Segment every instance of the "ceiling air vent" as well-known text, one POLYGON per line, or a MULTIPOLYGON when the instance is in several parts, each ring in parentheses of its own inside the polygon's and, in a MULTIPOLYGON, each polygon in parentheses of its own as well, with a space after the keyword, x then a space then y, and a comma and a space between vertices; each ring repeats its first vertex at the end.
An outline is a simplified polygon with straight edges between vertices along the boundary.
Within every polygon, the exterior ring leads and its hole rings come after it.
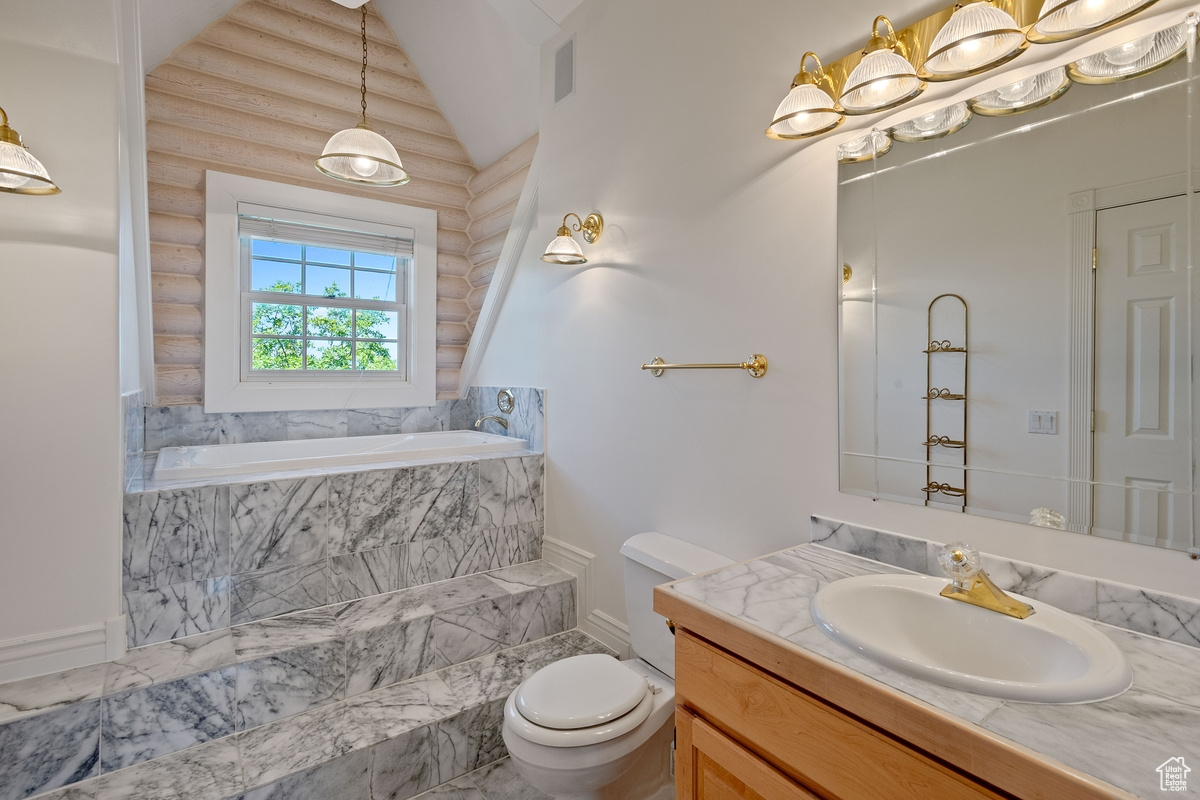
POLYGON ((575 86, 574 54, 574 36, 565 42, 555 53, 554 101, 557 104, 573 94, 575 86))

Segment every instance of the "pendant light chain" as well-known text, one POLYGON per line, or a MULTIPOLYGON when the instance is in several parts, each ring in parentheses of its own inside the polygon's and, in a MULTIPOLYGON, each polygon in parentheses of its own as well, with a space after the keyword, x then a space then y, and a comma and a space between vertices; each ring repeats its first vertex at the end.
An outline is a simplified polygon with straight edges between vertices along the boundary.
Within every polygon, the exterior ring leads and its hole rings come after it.
POLYGON ((363 52, 363 58, 361 74, 361 102, 363 122, 366 123, 367 119, 366 87, 367 53, 366 16, 366 8, 365 4, 361 8, 362 13, 361 24, 361 29, 363 52))

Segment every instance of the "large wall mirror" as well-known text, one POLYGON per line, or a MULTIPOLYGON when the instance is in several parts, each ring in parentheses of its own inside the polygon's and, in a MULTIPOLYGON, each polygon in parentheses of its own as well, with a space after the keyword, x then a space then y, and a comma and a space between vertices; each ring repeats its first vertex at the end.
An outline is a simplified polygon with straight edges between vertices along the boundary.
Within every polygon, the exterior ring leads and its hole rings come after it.
MULTIPOLYGON (((1185 53, 1153 73, 1104 85, 1076 83, 1051 102, 1014 115, 976 115, 953 134, 921 141, 963 120, 925 116, 898 132, 894 144, 878 133, 863 161, 839 165, 838 237, 844 277, 840 298, 841 488, 848 492, 1182 550, 1195 549, 1200 518, 1195 469, 1200 433, 1200 376, 1194 374, 1200 323, 1192 324, 1200 293, 1189 268, 1200 256, 1200 142, 1200 83, 1185 53)), ((1141 44, 1111 61, 1147 59, 1141 44)), ((1028 81, 1008 91, 1010 105, 1032 89, 1028 81)))

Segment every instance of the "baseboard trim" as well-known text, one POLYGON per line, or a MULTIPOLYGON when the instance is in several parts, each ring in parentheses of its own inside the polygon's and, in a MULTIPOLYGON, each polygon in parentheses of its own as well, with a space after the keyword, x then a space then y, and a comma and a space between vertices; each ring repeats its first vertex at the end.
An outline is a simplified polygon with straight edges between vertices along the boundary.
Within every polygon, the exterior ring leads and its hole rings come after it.
POLYGON ((575 546, 547 536, 543 541, 543 559, 575 576, 576 580, 576 606, 580 629, 615 650, 621 658, 630 658, 631 651, 628 626, 596 608, 594 599, 595 571, 594 563, 595 555, 575 546))
POLYGON ((125 652, 125 618, 122 616, 102 623, 0 642, 0 684, 120 658, 125 652))

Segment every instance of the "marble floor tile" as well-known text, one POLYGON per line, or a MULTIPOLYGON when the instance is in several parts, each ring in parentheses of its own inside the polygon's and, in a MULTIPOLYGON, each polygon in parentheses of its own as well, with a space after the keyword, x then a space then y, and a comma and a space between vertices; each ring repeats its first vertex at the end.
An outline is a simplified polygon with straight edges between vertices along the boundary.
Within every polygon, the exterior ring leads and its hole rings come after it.
POLYGON ((278 654, 240 663, 236 666, 236 730, 246 730, 344 699, 346 695, 346 653, 343 641, 339 638, 323 643, 302 647, 278 654))
POLYGON ((344 705, 347 716, 358 728, 364 741, 371 744, 387 740, 458 713, 466 707, 461 698, 457 697, 438 674, 427 674, 347 701, 344 705))
POLYGON ((341 639, 341 629, 331 612, 325 609, 308 610, 235 626, 231 630, 232 647, 237 661, 241 662, 253 660, 294 649, 341 639))
POLYGON ((126 592, 218 577, 229 573, 230 530, 229 525, 229 490, 225 487, 210 486, 181 490, 125 494, 123 502, 122 589, 126 592))
POLYGON ((249 790, 243 796, 243 800, 372 800, 370 765, 371 750, 363 749, 325 763, 306 771, 294 774, 273 783, 249 790))
POLYGON ((106 662, 36 677, 0 684, 0 724, 71 704, 100 697, 103 692, 109 666, 106 662))
POLYGON ((371 744, 356 721, 348 714, 345 705, 338 703, 294 716, 238 734, 236 738, 242 761, 242 767, 247 790, 272 783, 297 772, 302 772, 371 744))
POLYGON ((510 758, 505 758, 465 776, 479 788, 486 800, 553 800, 549 796, 532 787, 519 773, 510 758))
POLYGON ((307 478, 299 480, 254 483, 233 486, 230 494, 231 516, 231 572, 237 574, 287 565, 310 563, 327 555, 329 516, 329 480, 325 478, 307 478))
POLYGON ((91 778, 68 786, 64 788, 46 793, 37 795, 29 800, 96 800, 100 778, 91 778))
POLYGON ((486 800, 485 796, 479 791, 474 782, 464 776, 445 783, 419 795, 417 800, 486 800))
POLYGON ((726 614, 743 619, 773 634, 785 638, 800 632, 813 624, 807 609, 821 582, 816 578, 806 576, 764 561, 755 560, 674 584, 673 588, 686 596, 699 600, 726 614))
POLYGON ((329 592, 328 561, 324 559, 314 563, 270 568, 232 576, 231 580, 230 617, 231 624, 235 625, 306 609, 317 608, 327 604, 329 592))
POLYGON ((127 646, 132 648, 226 628, 230 623, 230 580, 224 577, 201 581, 179 584, 124 594, 123 600, 127 621, 127 646))
POLYGON ((407 800, 442 782, 438 763, 433 757, 433 725, 426 725, 389 739, 372 748, 371 781, 374 800, 407 800))
POLYGON ((103 699, 103 728, 101 740, 101 768, 105 774, 230 735, 234 732, 234 667, 227 667, 220 670, 109 695, 103 699))
POLYGON ((101 776, 96 800, 221 800, 239 795, 243 788, 238 747, 232 738, 225 738, 129 768, 101 776))
POLYGON ((228 628, 129 650, 122 658, 111 663, 105 685, 105 693, 110 694, 205 672, 232 664, 234 660, 233 638, 228 628))
POLYGON ((512 645, 522 644, 575 628, 577 624, 575 584, 573 580, 534 589, 512 597, 512 607, 510 641, 512 645))
POLYGON ((101 723, 99 699, 80 702, 0 725, 0 800, 20 800, 34 794, 60 788, 98 775, 101 723))

